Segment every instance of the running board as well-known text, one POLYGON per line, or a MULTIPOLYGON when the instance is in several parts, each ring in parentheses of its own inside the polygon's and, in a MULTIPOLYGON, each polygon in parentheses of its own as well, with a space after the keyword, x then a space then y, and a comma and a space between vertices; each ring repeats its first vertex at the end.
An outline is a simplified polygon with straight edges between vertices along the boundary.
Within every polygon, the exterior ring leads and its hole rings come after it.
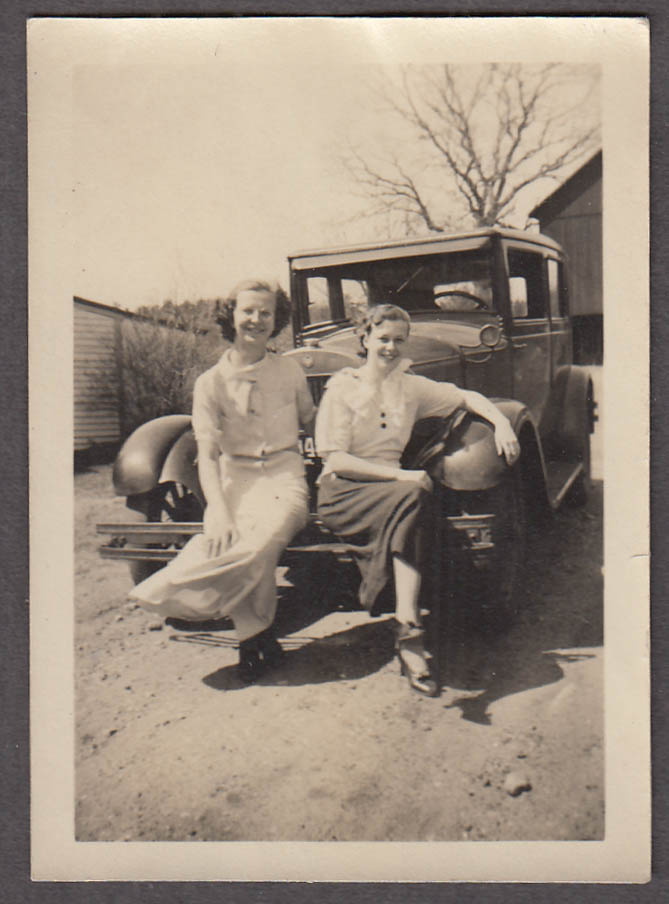
POLYGON ((584 467, 582 463, 575 464, 571 463, 552 463, 548 462, 547 468, 549 476, 548 485, 548 494, 551 507, 555 510, 559 508, 573 486, 579 478, 584 472, 584 467))

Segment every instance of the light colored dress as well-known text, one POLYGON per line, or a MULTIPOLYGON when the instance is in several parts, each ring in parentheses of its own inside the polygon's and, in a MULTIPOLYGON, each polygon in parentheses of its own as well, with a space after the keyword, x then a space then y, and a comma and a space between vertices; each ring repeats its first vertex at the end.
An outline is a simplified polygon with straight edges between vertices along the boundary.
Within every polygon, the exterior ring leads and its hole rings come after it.
POLYGON ((216 365, 201 375, 195 383, 193 403, 193 428, 197 442, 215 440, 221 452, 219 463, 223 492, 240 539, 221 555, 209 559, 205 537, 197 534, 167 566, 136 586, 128 596, 153 613, 198 621, 227 615, 232 618, 240 641, 253 636, 271 625, 276 611, 275 569, 281 554, 294 535, 307 523, 308 501, 303 462, 297 445, 299 422, 308 423, 314 415, 314 406, 302 368, 291 359, 267 353, 261 361, 247 367, 235 367, 227 350, 216 365))

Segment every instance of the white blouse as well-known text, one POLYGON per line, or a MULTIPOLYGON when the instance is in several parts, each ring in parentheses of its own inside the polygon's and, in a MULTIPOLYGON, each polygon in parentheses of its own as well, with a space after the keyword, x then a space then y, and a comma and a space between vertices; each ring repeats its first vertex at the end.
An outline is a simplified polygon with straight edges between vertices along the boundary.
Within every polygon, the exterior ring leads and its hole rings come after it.
MULTIPOLYGON (((405 372, 412 362, 406 359, 376 388, 367 378, 364 371, 345 367, 330 379, 319 408, 316 424, 315 440, 318 453, 324 460, 334 451, 342 451, 375 463, 399 467, 400 458, 416 422, 422 418, 434 416, 447 416, 465 404, 462 391, 452 383, 440 382, 405 372)), ((331 470, 325 463, 323 474, 331 470)))
POLYGON ((298 454, 298 421, 306 423, 313 417, 314 407, 303 370, 297 363, 289 358, 269 353, 256 364, 238 368, 232 363, 228 349, 216 365, 199 376, 194 387, 192 422, 196 441, 211 440, 217 444, 221 453, 229 456, 261 461, 280 452, 290 451, 298 454))

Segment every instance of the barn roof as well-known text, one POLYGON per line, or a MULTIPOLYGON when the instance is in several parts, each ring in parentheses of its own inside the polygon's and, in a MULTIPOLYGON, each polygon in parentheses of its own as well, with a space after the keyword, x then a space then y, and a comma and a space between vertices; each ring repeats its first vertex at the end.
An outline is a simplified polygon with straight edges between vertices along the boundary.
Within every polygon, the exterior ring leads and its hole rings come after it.
POLYGON ((559 210, 593 183, 597 178, 601 178, 602 168, 602 150, 600 149, 577 170, 539 204, 531 210, 529 216, 539 220, 550 219, 553 213, 559 210))
POLYGON ((72 297, 74 302, 92 310, 102 313, 106 313, 133 318, 137 316, 134 312, 117 307, 89 300, 76 295, 72 297))
POLYGON ((73 301, 77 304, 92 311, 100 313, 104 315, 113 315, 150 323, 154 323, 168 329, 172 329, 187 332, 192 332, 198 335, 205 335, 209 333, 209 329, 201 327, 190 329, 182 324, 174 323, 170 323, 167 319, 160 317, 153 317, 117 307, 89 300, 79 296, 73 296, 73 301))

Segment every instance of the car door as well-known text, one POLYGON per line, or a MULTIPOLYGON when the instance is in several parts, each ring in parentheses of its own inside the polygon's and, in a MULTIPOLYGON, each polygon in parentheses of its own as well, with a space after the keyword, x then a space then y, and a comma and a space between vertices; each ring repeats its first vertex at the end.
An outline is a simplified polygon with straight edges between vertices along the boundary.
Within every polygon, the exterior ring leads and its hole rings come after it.
POLYGON ((507 267, 511 308, 510 333, 512 352, 513 395, 530 409, 538 425, 545 415, 550 392, 552 363, 551 356, 551 338, 547 284, 544 257, 541 251, 511 244, 507 248, 507 267))

